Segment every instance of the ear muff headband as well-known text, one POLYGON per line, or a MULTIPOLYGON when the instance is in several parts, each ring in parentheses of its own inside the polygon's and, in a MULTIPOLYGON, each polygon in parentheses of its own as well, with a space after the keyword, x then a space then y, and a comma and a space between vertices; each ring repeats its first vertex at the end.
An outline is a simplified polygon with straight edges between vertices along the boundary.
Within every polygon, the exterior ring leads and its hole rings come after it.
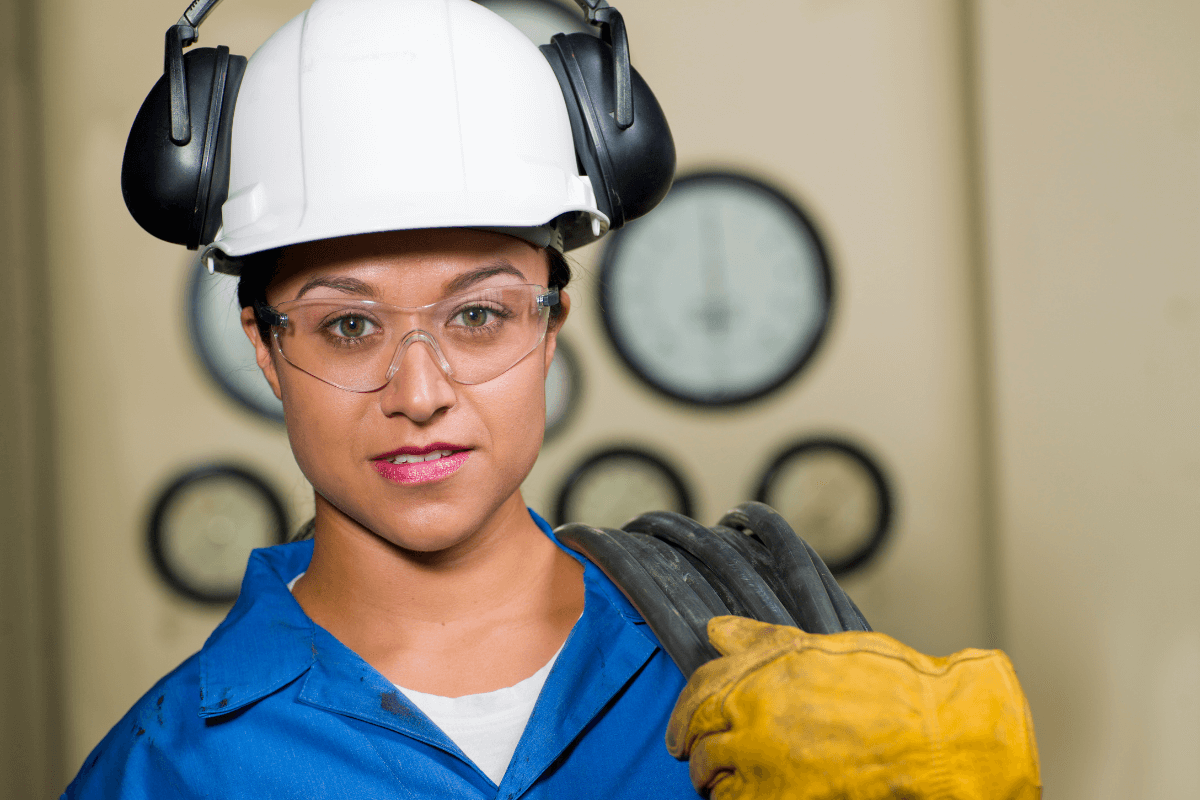
POLYGON ((595 43, 597 39, 585 33, 555 35, 550 44, 541 47, 562 86, 572 127, 575 148, 582 172, 591 179, 600 209, 609 218, 611 230, 621 227, 625 221, 620 194, 612 190, 615 171, 597 115, 597 104, 592 97, 575 52, 576 38, 595 43))
MULTIPOLYGON (((230 62, 230 52, 227 46, 218 46, 217 51, 201 164, 201 169, 192 230, 198 245, 206 232, 206 223, 213 214, 220 215, 220 204, 214 209, 209 201, 214 181, 214 164, 217 151, 230 62)), ((218 186, 221 205, 226 198, 218 186)), ((218 224, 208 238, 210 242, 218 224)), ((225 187, 227 193, 227 175, 225 187)), ((232 99, 236 100, 236 92, 232 99)))

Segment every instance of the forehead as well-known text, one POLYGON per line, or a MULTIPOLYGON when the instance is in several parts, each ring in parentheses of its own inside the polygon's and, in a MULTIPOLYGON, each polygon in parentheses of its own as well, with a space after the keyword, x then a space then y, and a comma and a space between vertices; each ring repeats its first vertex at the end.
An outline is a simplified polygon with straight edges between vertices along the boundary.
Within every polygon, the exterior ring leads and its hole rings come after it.
POLYGON ((343 277, 368 284, 380 298, 409 305, 433 301, 452 292, 465 274, 483 271, 494 273, 485 280, 494 283, 529 283, 547 286, 549 269, 546 252, 522 240, 496 233, 463 229, 430 229, 376 233, 303 243, 285 248, 280 255, 277 272, 268 289, 269 302, 280 302, 294 297, 315 279, 343 277))

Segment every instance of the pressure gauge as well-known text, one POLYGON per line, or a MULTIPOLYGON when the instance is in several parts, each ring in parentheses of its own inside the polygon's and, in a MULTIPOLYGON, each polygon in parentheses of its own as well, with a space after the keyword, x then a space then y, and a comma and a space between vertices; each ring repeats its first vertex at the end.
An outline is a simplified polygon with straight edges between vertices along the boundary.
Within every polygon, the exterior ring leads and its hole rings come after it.
POLYGON ((224 464, 201 467, 181 475, 160 494, 151 513, 149 535, 151 557, 162 578, 174 589, 186 597, 203 602, 225 603, 236 599, 251 550, 283 542, 288 528, 283 503, 264 479, 242 467, 224 464))
POLYGON ((562 431, 577 406, 582 393, 582 376, 578 362, 573 349, 560 333, 557 338, 555 353, 545 380, 546 417, 545 438, 549 439, 562 431))
POLYGON ((195 258, 192 264, 187 296, 189 331, 193 347, 203 367, 223 394, 243 408, 261 417, 279 423, 283 423, 283 407, 256 363, 255 350, 242 327, 237 292, 238 278, 220 273, 210 273, 200 258, 195 258))
POLYGON ((762 477, 756 499, 773 507, 822 558, 834 574, 844 574, 863 566, 877 553, 889 532, 892 504, 887 483, 879 466, 861 448, 841 439, 813 438, 790 446, 775 458, 762 477))
POLYGON ((831 312, 832 280, 825 249, 813 224, 793 200, 758 180, 727 172, 705 172, 678 179, 657 210, 611 234, 600 267, 600 302, 605 329, 620 358, 650 387, 672 398, 704 406, 727 406, 763 397, 797 375, 813 355, 826 330, 831 312))
POLYGON ((586 22, 577 8, 568 6, 554 0, 476 0, 480 4, 497 14, 516 27, 537 45, 548 44, 553 36, 559 32, 572 33, 581 32, 597 34, 597 30, 586 22))
POLYGON ((579 522, 596 527, 618 528, 634 517, 651 510, 669 510, 689 516, 693 514, 691 495, 680 473, 662 457, 641 448, 615 447, 597 452, 587 458, 572 471, 561 487, 556 507, 556 524, 579 522))

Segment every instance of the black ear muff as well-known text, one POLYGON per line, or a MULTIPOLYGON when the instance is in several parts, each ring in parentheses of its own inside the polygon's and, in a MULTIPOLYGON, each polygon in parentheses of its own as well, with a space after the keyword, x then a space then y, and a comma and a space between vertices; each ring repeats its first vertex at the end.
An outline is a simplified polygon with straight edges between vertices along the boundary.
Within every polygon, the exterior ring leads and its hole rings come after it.
MULTIPOLYGON (((187 127, 172 134, 172 101, 169 76, 165 75, 154 86, 138 112, 129 135, 122 168, 122 193, 131 215, 147 231, 158 238, 194 249, 213 240, 221 224, 221 207, 228 196, 230 136, 237 94, 248 59, 230 54, 227 47, 197 48, 183 54, 183 85, 187 100, 182 118, 187 127)), ((176 103, 175 124, 181 120, 176 103)))
POLYGON ((674 143, 662 109, 642 77, 630 67, 628 85, 622 85, 622 64, 616 61, 614 47, 602 39, 583 33, 557 35, 540 48, 552 67, 562 88, 571 122, 576 152, 582 170, 591 180, 600 209, 610 218, 610 229, 615 229, 649 211, 665 197, 672 183, 676 161, 674 143))

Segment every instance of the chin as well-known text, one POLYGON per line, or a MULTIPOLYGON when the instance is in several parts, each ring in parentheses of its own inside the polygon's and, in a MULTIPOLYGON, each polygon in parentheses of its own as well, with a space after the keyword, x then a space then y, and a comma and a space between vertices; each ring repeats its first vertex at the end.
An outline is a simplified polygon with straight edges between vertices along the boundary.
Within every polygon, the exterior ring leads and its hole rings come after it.
MULTIPOLYGON (((315 474, 316 482, 310 478, 318 497, 318 504, 326 506, 326 511, 397 547, 410 552, 431 554, 454 548, 468 541, 500 517, 505 504, 514 502, 524 507, 519 494, 519 481, 511 489, 498 487, 488 491, 467 476, 462 480, 438 486, 405 487, 377 486, 374 491, 365 492, 363 485, 322 490, 330 485, 315 474)), ((372 473, 374 481, 385 480, 372 473)))
POLYGON ((431 503, 418 508, 409 508, 386 519, 378 520, 374 526, 364 526, 377 536, 404 550, 416 553, 432 554, 441 552, 457 547, 470 540, 488 516, 484 510, 464 509, 461 504, 431 503))

